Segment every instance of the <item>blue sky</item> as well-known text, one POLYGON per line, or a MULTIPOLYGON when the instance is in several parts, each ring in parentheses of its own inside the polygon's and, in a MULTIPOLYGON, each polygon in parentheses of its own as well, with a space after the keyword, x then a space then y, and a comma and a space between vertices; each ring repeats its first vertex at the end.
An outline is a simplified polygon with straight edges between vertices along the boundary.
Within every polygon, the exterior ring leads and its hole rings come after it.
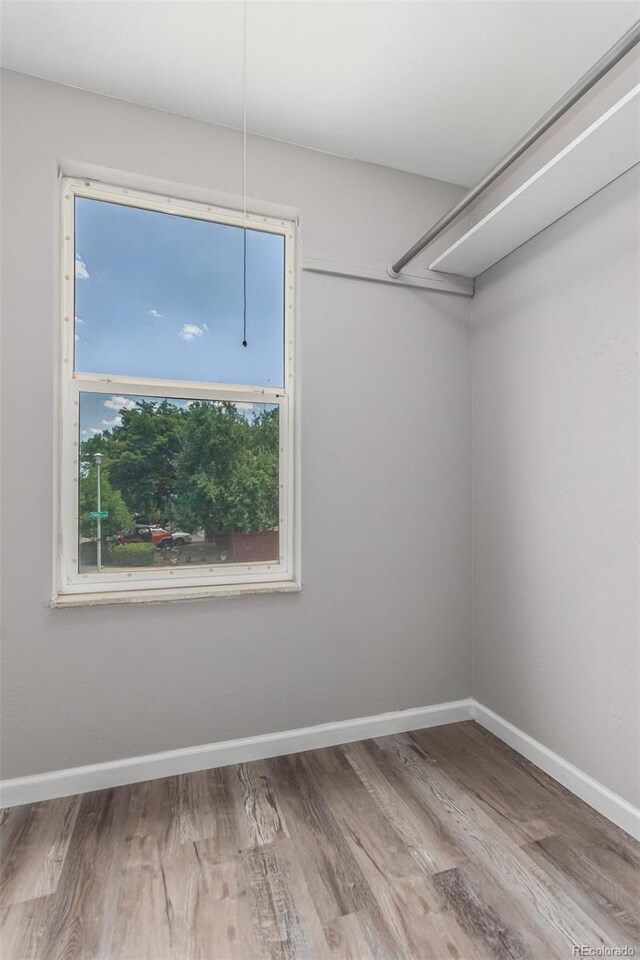
MULTIPOLYGON (((253 230, 247 231, 247 348, 243 347, 243 232, 241 228, 82 198, 76 198, 75 369, 80 372, 270 386, 283 385, 284 237, 253 230)), ((96 429, 98 422, 85 422, 82 429, 96 429)))

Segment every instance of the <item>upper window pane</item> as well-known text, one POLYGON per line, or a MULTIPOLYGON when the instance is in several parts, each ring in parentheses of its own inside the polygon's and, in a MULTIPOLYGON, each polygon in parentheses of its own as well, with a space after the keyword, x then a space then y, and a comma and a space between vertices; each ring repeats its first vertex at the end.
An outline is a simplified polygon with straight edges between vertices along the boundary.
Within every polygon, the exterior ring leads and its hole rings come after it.
POLYGON ((246 256, 247 344, 244 348, 244 229, 238 227, 80 197, 75 200, 75 364, 76 372, 277 387, 283 385, 284 323, 284 236, 257 230, 246 230, 246 256))

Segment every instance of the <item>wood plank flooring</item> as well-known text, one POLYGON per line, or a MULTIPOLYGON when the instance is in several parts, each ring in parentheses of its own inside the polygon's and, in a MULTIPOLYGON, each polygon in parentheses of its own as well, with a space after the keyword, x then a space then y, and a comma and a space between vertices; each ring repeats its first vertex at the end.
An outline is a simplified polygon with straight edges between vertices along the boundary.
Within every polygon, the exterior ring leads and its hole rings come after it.
POLYGON ((1 960, 428 960, 551 960, 575 956, 574 948, 633 948, 640 957, 640 845, 474 722, 465 722, 417 732, 102 791, 16 808, 2 813, 1 960))

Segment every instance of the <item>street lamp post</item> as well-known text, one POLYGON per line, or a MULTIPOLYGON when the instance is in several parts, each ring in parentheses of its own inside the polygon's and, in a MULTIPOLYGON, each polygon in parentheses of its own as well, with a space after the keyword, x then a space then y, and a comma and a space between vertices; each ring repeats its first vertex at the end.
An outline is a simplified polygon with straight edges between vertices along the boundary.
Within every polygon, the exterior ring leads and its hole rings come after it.
POLYGON ((95 453, 94 458, 97 469, 97 572, 101 574, 102 568, 102 546, 101 523, 101 463, 104 456, 100 453, 95 453))

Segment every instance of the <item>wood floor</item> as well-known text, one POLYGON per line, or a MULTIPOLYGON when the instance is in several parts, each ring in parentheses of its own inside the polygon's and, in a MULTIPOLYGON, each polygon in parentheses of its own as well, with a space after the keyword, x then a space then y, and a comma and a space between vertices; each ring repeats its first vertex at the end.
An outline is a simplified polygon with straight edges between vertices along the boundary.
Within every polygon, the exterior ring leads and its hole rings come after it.
POLYGON ((481 958, 548 960, 575 956, 573 946, 633 948, 640 957, 640 845, 476 724, 466 723, 113 789, 16 808, 3 814, 2 960, 238 960, 304 958, 311 960, 443 960, 481 958))

